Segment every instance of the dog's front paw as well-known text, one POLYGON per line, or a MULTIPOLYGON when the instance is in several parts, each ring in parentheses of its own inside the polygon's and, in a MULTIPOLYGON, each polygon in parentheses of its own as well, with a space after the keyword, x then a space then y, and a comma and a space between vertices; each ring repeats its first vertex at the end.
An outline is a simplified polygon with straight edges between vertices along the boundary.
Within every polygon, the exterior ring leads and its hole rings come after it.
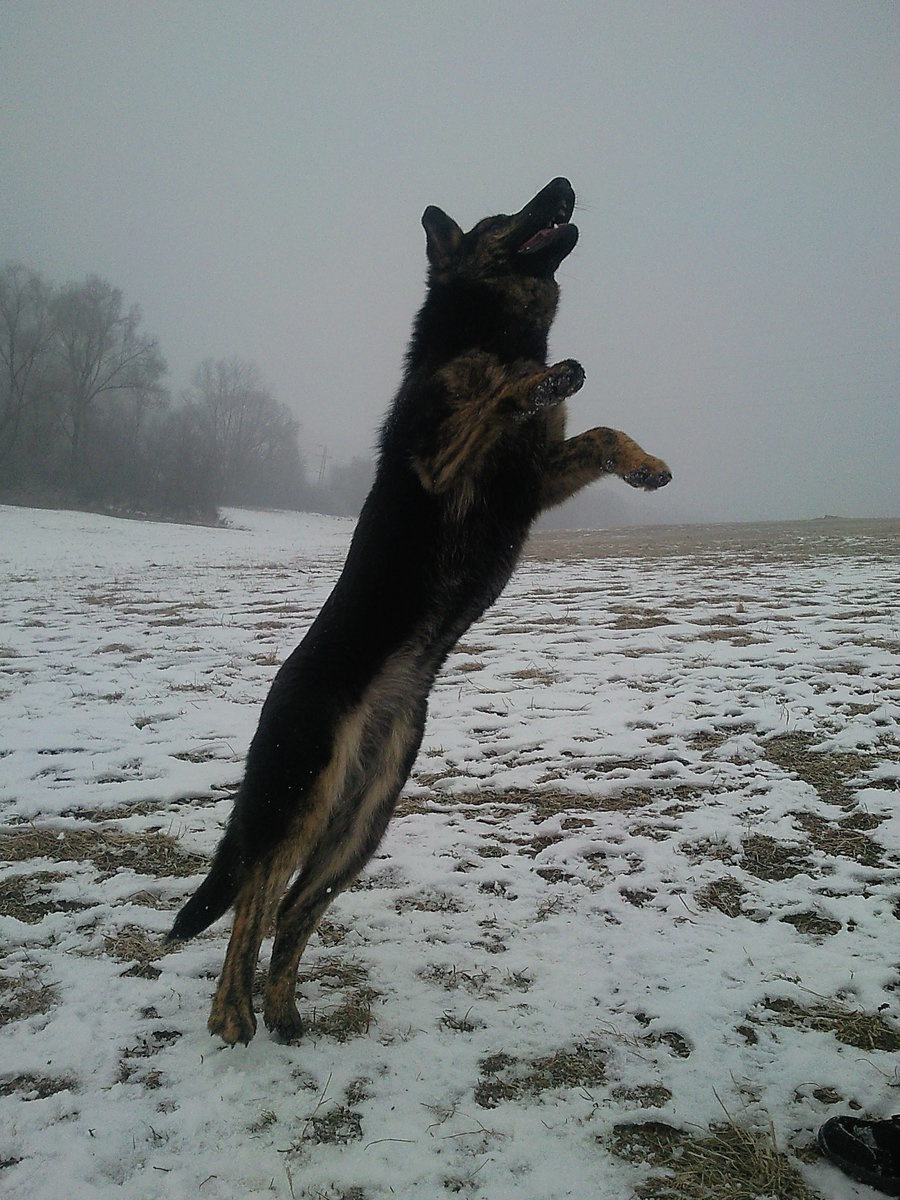
POLYGON ((668 484, 672 478, 672 474, 668 467, 662 460, 655 458, 649 458, 639 466, 625 473, 623 478, 630 486, 647 490, 655 490, 668 484))
POLYGON ((570 359, 559 362, 550 367, 546 376, 536 388, 534 396, 535 404, 540 407, 559 403, 580 390, 585 380, 585 371, 579 362, 570 359))
POLYGON ((585 381, 585 372, 581 364, 575 360, 569 359, 553 365, 550 369, 555 386, 561 397, 571 396, 581 389, 585 381))
POLYGON ((532 415, 546 408, 558 405, 582 388, 586 375, 580 364, 574 360, 565 360, 551 366, 530 392, 528 405, 523 415, 532 415))

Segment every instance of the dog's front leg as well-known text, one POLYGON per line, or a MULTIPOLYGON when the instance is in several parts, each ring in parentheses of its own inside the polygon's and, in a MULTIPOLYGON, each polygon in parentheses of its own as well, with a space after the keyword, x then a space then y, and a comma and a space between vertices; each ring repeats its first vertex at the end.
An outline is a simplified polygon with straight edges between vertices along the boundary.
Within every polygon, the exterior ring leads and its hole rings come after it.
POLYGON ((558 405, 581 388, 584 382, 584 370, 575 360, 565 360, 547 367, 529 361, 510 366, 485 353, 476 353, 455 359, 434 378, 431 404, 440 416, 427 427, 427 434, 414 453, 413 463, 425 490, 440 494, 449 490, 463 479, 476 477, 500 439, 511 426, 558 405))
POLYGON ((599 426, 563 441, 551 449, 542 480, 541 495, 541 508, 546 509, 562 503, 585 486, 608 474, 619 475, 630 486, 653 490, 668 484, 673 475, 664 461, 649 454, 623 432, 599 426))
POLYGON ((526 419, 548 408, 557 406, 580 390, 585 380, 584 370, 576 360, 568 359, 541 370, 527 373, 508 382, 504 391, 505 405, 510 406, 518 419, 526 419))

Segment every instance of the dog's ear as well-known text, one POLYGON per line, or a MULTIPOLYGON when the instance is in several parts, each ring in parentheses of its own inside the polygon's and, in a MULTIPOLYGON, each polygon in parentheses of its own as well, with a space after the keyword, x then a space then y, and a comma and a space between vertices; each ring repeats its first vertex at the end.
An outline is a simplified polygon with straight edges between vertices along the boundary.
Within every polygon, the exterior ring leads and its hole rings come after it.
POLYGON ((426 232, 426 252, 429 263, 436 268, 447 267, 463 240, 463 232, 456 222, 438 207, 428 206, 422 216, 422 224, 426 232))

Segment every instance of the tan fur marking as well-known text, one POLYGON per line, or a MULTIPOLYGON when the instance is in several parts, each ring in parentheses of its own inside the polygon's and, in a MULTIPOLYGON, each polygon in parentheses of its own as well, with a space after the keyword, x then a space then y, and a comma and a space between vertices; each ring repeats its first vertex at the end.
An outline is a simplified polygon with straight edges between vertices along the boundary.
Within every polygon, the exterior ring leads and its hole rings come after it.
POLYGON ((218 987, 212 1004, 208 1028, 232 1045, 238 1041, 249 1042, 256 1025, 252 1004, 252 983, 262 940, 271 926, 278 902, 291 876, 321 836, 327 823, 335 797, 339 792, 359 742, 361 714, 355 711, 341 725, 332 757, 317 781, 309 802, 289 834, 278 847, 275 857, 256 865, 236 901, 232 931, 218 987))
MULTIPOLYGON (((354 815, 352 835, 321 867, 311 885, 324 876, 338 876, 356 854, 377 810, 399 783, 402 767, 414 730, 409 698, 421 694, 421 671, 416 669, 414 649, 407 649, 393 657, 370 686, 360 704, 341 721, 330 761, 319 777, 297 822, 271 859, 255 867, 237 899, 231 937, 207 1027, 229 1044, 250 1041, 256 1026, 252 1005, 252 983, 262 940, 271 925, 278 902, 292 874, 313 854, 327 827, 330 816, 348 788, 362 785, 361 772, 372 771, 354 815), (370 726, 390 721, 389 735, 379 742, 378 762, 371 766, 359 760, 370 726)), ((273 1013, 284 1014, 288 1001, 293 1008, 296 962, 291 975, 269 979, 266 1004, 267 1024, 273 1013)), ((302 953, 303 945, 297 949, 296 963, 302 953)))
POLYGON ((394 726, 389 739, 387 761, 372 780, 360 800, 349 835, 339 852, 328 861, 328 873, 317 874, 310 884, 296 899, 292 909, 281 912, 277 936, 293 941, 290 956, 282 962, 281 970, 276 970, 274 960, 267 979, 264 1016, 267 1027, 281 1032, 288 1031, 297 1024, 295 1001, 297 971, 302 954, 326 907, 352 882, 355 875, 346 879, 341 887, 332 890, 316 919, 305 928, 296 928, 292 916, 301 909, 313 892, 331 875, 338 879, 346 867, 354 861, 376 813, 397 787, 402 763, 409 736, 409 724, 401 721, 394 726))
POLYGON ((460 357, 438 374, 438 380, 451 398, 451 409, 440 431, 440 446, 431 459, 414 463, 417 474, 427 490, 439 493, 448 491, 461 480, 475 478, 495 446, 514 420, 533 412, 535 389, 553 375, 553 369, 534 364, 522 364, 517 368, 505 367, 489 354, 482 352, 460 357))
POLYGON ((585 486, 607 474, 614 474, 624 478, 634 472, 643 471, 652 476, 671 474, 663 460, 650 455, 624 433, 613 429, 598 427, 561 442, 552 451, 544 477, 541 495, 542 508, 548 508, 561 503, 585 486))
POLYGON ((238 896, 230 940, 218 986, 213 1001, 208 1024, 209 1031, 220 1036, 227 1044, 232 1045, 239 1041, 247 1045, 255 1032, 256 1022, 252 1007, 252 979, 263 933, 264 906, 266 895, 265 867, 260 864, 255 868, 238 896))
MULTIPOLYGON (((424 690, 421 669, 417 666, 415 649, 409 646, 392 658, 369 688, 353 718, 361 749, 373 723, 383 727, 387 715, 391 725, 387 735, 378 737, 376 762, 359 764, 368 776, 354 805, 352 821, 346 837, 325 860, 319 862, 320 848, 314 848, 312 861, 317 869, 304 888, 279 915, 276 947, 267 982, 264 1014, 266 1026, 288 1037, 301 1028, 295 1005, 296 976, 299 960, 324 910, 355 878, 354 867, 378 813, 403 784, 405 760, 416 733, 414 709, 424 690), (307 906, 318 894, 321 907, 309 921, 307 906), (321 891, 333 879, 333 890, 322 898, 321 891)), ((351 773, 347 784, 354 783, 351 773)))

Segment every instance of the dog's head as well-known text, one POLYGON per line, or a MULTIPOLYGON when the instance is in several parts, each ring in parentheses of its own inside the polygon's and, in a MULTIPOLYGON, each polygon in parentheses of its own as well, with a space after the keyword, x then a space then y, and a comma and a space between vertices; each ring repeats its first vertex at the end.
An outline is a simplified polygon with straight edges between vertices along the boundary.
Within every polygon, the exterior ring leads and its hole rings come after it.
POLYGON ((437 282, 457 278, 470 282, 488 284, 514 277, 551 280, 559 265, 575 246, 579 230, 571 222, 575 201, 575 195, 569 180, 558 178, 550 182, 518 213, 485 218, 465 234, 455 221, 439 208, 430 205, 421 217, 427 238, 426 250, 433 280, 437 282))

